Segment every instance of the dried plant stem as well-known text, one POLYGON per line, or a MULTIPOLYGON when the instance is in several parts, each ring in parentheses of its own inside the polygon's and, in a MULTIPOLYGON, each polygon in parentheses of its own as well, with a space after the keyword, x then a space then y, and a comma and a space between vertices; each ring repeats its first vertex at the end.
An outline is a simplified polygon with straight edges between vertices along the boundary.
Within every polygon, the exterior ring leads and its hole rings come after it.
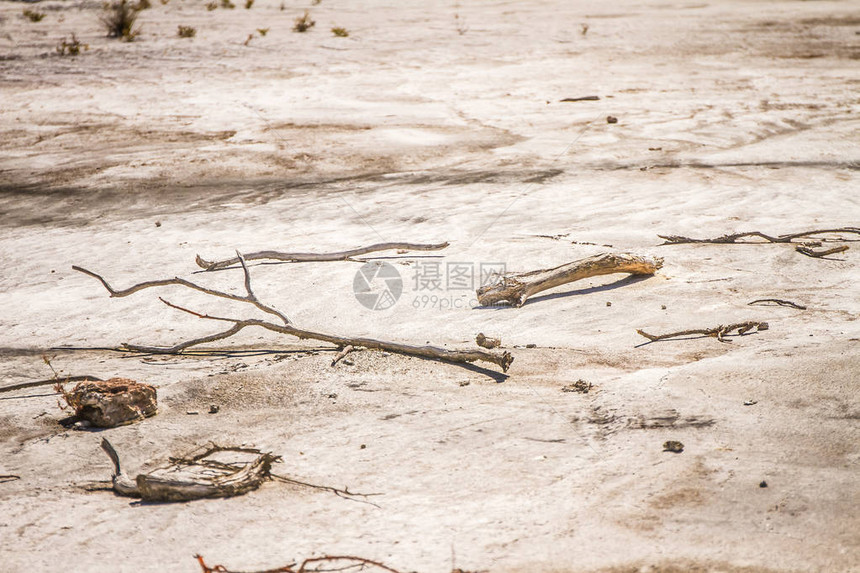
POLYGON ((640 329, 635 332, 647 338, 652 342, 662 340, 697 334, 713 337, 717 338, 720 342, 731 342, 723 338, 736 330, 738 335, 743 335, 752 330, 760 331, 767 330, 770 326, 765 322, 748 321, 726 325, 720 325, 714 328, 685 330, 666 334, 656 335, 649 334, 640 329))
MULTIPOLYGON (((248 253, 243 255, 246 261, 251 260, 271 260, 287 262, 326 262, 351 260, 355 257, 374 252, 390 250, 431 251, 444 249, 450 244, 446 242, 435 244, 425 244, 402 242, 377 243, 369 246, 344 251, 328 253, 291 253, 269 250, 248 253)), ((208 271, 220 270, 240 262, 239 258, 235 257, 218 261, 209 261, 197 255, 196 262, 200 267, 208 271)))

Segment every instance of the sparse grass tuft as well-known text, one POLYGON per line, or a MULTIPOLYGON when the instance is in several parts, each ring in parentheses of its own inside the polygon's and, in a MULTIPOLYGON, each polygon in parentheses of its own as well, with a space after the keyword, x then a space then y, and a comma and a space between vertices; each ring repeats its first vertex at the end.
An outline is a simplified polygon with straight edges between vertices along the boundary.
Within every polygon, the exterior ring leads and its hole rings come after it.
POLYGON ((349 35, 348 31, 344 28, 340 27, 333 27, 332 29, 331 27, 331 32, 337 37, 348 37, 349 35))
POLYGON ((178 25, 178 36, 181 38, 191 38, 195 37, 196 33, 196 28, 189 26, 178 25))
POLYGON ((300 17, 296 18, 294 21, 293 31, 303 33, 310 29, 315 25, 315 21, 311 19, 309 12, 306 10, 304 14, 300 17))
POLYGON ((254 3, 254 0, 246 0, 245 3, 245 9, 251 9, 254 3))
POLYGON ((89 46, 80 42, 73 32, 69 40, 63 39, 57 46, 57 51, 60 56, 76 56, 80 54, 81 50, 85 51, 89 49, 89 46))
POLYGON ((107 31, 108 37, 119 38, 127 41, 131 41, 138 35, 139 31, 134 29, 134 27, 139 11, 137 7, 132 5, 128 0, 118 0, 109 5, 107 2, 104 6, 104 12, 100 18, 107 31))
POLYGON ((46 15, 46 13, 28 9, 23 9, 23 16, 27 18, 32 22, 40 22, 46 15))
POLYGON ((217 9, 218 8, 218 4, 216 2, 212 1, 208 3, 207 2, 206 7, 208 11, 213 11, 217 9))
POLYGON ((222 8, 227 9, 233 9, 235 8, 235 4, 230 0, 221 0, 220 4, 222 8))
POLYGON ((257 31, 260 35, 261 37, 265 37, 269 30, 269 28, 258 28, 257 31))
POLYGON ((137 4, 136 4, 135 8, 137 11, 141 11, 146 9, 150 9, 152 7, 151 0, 138 0, 137 4))

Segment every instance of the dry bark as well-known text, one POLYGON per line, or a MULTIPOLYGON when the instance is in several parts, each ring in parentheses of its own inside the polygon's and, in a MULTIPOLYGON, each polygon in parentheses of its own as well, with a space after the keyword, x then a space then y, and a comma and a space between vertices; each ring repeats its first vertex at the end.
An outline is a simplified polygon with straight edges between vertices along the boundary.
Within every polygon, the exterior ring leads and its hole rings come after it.
POLYGON ((417 346, 368 338, 342 336, 303 329, 292 325, 286 315, 274 308, 261 302, 252 290, 250 274, 243 256, 237 254, 244 273, 245 296, 231 294, 204 287, 183 279, 177 278, 144 282, 125 289, 115 289, 99 274, 77 266, 73 269, 98 279, 113 297, 124 297, 148 288, 172 285, 179 285, 213 296, 251 304, 260 310, 281 319, 282 324, 256 319, 242 319, 215 316, 199 313, 171 303, 162 298, 160 300, 169 306, 203 319, 232 324, 226 331, 182 342, 170 347, 164 347, 123 344, 124 348, 140 352, 163 354, 177 354, 190 347, 228 338, 248 327, 258 327, 282 334, 294 336, 300 339, 309 339, 327 342, 341 348, 349 346, 374 350, 379 350, 419 357, 461 363, 480 361, 496 364, 505 372, 514 359, 509 352, 498 353, 478 349, 452 350, 431 346, 417 346))
POLYGON ((708 239, 697 239, 684 236, 672 235, 657 235, 666 241, 662 245, 674 244, 695 243, 730 244, 738 244, 751 243, 751 241, 739 241, 748 237, 759 237, 769 243, 790 243, 799 238, 806 238, 817 235, 839 233, 845 233, 860 234, 860 228, 856 227, 843 227, 845 228, 815 230, 775 236, 771 236, 758 231, 730 234, 708 239))
MULTIPOLYGON (((424 244, 400 242, 392 242, 388 243, 381 243, 345 251, 329 253, 291 253, 269 250, 243 254, 244 260, 271 260, 285 262, 323 262, 351 260, 355 257, 374 252, 389 250, 416 251, 425 251, 440 250, 445 248, 450 244, 446 242, 435 244, 424 244)), ((197 255, 196 262, 200 267, 208 271, 220 270, 241 262, 238 257, 229 258, 218 261, 209 261, 197 255)))
POLYGON ((550 269, 544 269, 521 273, 506 273, 494 284, 482 287, 477 290, 478 302, 485 306, 503 303, 516 307, 521 307, 529 297, 540 292, 568 283, 595 276, 618 273, 629 273, 633 275, 653 275, 663 264, 663 258, 648 258, 626 253, 605 253, 576 261, 550 269))
POLYGON ((753 329, 760 331, 766 330, 770 327, 767 322, 748 321, 740 323, 736 323, 727 325, 720 325, 714 328, 685 330, 661 335, 655 335, 649 334, 641 330, 637 330, 636 332, 652 341, 662 340, 695 334, 701 334, 706 336, 715 337, 721 342, 730 342, 722 338, 736 330, 738 335, 743 335, 749 332, 753 329))

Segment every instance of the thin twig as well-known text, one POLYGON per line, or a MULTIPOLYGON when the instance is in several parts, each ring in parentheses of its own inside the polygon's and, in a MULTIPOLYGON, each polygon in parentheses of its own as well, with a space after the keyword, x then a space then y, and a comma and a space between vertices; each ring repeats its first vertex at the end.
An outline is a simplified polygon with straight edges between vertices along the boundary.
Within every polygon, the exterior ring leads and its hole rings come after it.
POLYGON ((169 279, 142 282, 125 289, 114 289, 101 275, 73 264, 72 269, 98 279, 108 291, 112 298, 126 297, 147 288, 175 285, 183 286, 187 288, 201 292, 205 294, 240 302, 249 302, 264 312, 277 316, 286 324, 290 323, 289 319, 281 312, 271 307, 262 304, 254 297, 236 295, 208 288, 177 277, 169 279))
POLYGON ((737 323, 726 325, 720 325, 714 328, 685 330, 661 335, 653 335, 637 329, 637 333, 649 339, 651 342, 695 334, 701 334, 706 336, 715 337, 721 342, 731 342, 723 339, 736 329, 738 335, 743 335, 754 329, 758 331, 768 330, 769 326, 767 322, 746 321, 748 322, 737 323))
MULTIPOLYGON (((301 564, 298 569, 294 569, 297 563, 293 563, 274 569, 269 569, 254 573, 309 573, 325 571, 333 571, 333 569, 308 569, 309 564, 340 561, 352 561, 356 564, 342 568, 343 569, 360 566, 362 569, 366 566, 370 565, 381 569, 390 573, 400 573, 400 572, 378 561, 355 556, 341 555, 324 555, 324 556, 305 559, 301 564)), ((194 557, 198 562, 204 573, 239 573, 233 572, 221 565, 208 566, 201 555, 197 554, 194 557)))
POLYGON ((657 235, 666 241, 661 245, 675 244, 694 243, 731 244, 736 244, 749 243, 749 241, 739 241, 739 239, 750 237, 759 237, 770 243, 789 243, 798 238, 803 238, 821 234, 844 233, 860 234, 860 228, 856 227, 843 227, 845 228, 815 230, 776 236, 771 236, 758 231, 730 234, 708 239, 697 239, 684 236, 672 235, 657 235))
POLYGON ((780 299, 766 298, 768 299, 759 299, 749 302, 748 305, 755 305, 759 303, 765 303, 769 302, 774 303, 781 306, 789 306, 798 309, 802 310, 806 310, 808 308, 806 306, 795 303, 791 301, 780 299))
POLYGON ((322 486, 270 473, 270 477, 278 480, 284 482, 329 492, 333 493, 339 497, 361 503, 366 503, 375 507, 381 507, 367 500, 368 497, 384 495, 380 493, 364 494, 356 492, 350 492, 347 487, 341 489, 329 486, 322 486), (356 499, 358 498, 366 498, 364 499, 356 499))
POLYGON ((70 376, 60 380, 57 378, 21 383, 4 387, 0 387, 0 393, 13 391, 28 388, 52 384, 56 384, 59 380, 64 383, 86 381, 103 381, 102 379, 92 376, 70 376))
POLYGON ((391 573, 399 573, 398 571, 377 561, 353 556, 331 556, 327 555, 325 556, 305 559, 300 566, 297 573, 305 573, 308 564, 313 563, 329 561, 346 560, 356 561, 363 564, 376 566, 391 573))
MULTIPOLYGON (((422 244, 402 242, 377 243, 369 246, 344 251, 329 253, 291 253, 268 250, 244 254, 245 260, 260 260, 264 259, 288 262, 324 262, 349 260, 357 256, 379 251, 392 250, 428 251, 445 249, 450 243, 445 242, 437 244, 422 244)), ((239 262, 241 258, 237 257, 216 261, 209 261, 197 255, 196 262, 200 267, 208 271, 221 270, 239 262)))

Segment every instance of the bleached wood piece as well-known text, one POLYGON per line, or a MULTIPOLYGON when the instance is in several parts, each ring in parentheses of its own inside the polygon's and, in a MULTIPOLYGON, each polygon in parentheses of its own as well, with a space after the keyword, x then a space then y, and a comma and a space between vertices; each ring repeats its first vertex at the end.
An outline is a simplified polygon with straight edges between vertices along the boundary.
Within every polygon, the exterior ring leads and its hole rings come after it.
POLYGON ((550 269, 544 269, 521 273, 507 273, 501 276, 497 283, 479 288, 477 292, 479 304, 486 306, 504 303, 520 308, 528 298, 540 292, 565 284, 586 278, 603 275, 619 273, 628 273, 634 275, 652 275, 663 266, 663 258, 644 257, 626 253, 604 253, 572 262, 550 269))

